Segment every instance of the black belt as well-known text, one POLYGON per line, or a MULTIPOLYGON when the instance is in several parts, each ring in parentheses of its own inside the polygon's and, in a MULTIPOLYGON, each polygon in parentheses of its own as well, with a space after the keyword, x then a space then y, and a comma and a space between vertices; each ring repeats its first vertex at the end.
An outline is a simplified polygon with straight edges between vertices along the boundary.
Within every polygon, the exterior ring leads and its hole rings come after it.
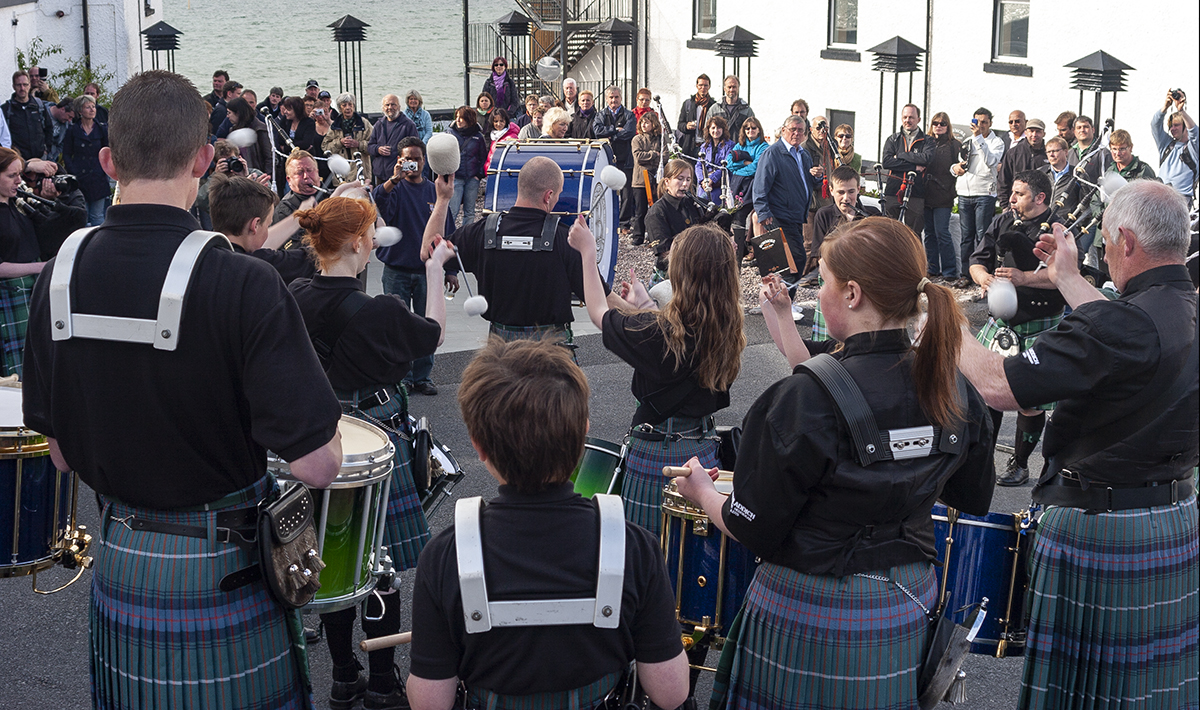
POLYGON ((703 438, 705 434, 716 430, 713 415, 699 418, 671 417, 664 421, 653 425, 648 422, 634 425, 629 432, 630 436, 640 440, 656 442, 680 440, 686 438, 703 438))
MULTIPOLYGON (((242 508, 237 510, 216 512, 213 530, 215 542, 235 544, 245 549, 257 549, 257 532, 256 528, 259 512, 257 508, 242 508)), ((203 539, 209 539, 210 528, 206 526, 180 524, 142 518, 132 514, 121 518, 110 514, 111 519, 135 531, 147 531, 203 539)))
POLYGON ((1146 508, 1176 504, 1192 495, 1194 488, 1192 479, 1188 478, 1152 483, 1137 487, 1121 488, 1092 484, 1086 489, 1081 488, 1077 479, 1065 478, 1061 474, 1056 476, 1051 483, 1036 490, 1033 496, 1034 501, 1040 504, 1079 508, 1094 513, 1146 508))
POLYGON ((361 400, 356 404, 357 408, 364 411, 375 407, 384 405, 390 402, 394 396, 404 397, 397 387, 393 385, 389 385, 381 388, 371 395, 361 400))

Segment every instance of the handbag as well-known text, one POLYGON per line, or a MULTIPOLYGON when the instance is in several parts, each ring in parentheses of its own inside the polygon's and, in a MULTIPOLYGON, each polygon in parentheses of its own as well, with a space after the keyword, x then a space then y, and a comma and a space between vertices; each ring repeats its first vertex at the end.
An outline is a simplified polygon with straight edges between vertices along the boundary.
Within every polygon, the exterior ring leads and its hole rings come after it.
POLYGON ((295 609, 308 604, 320 588, 319 573, 325 566, 317 551, 317 538, 313 523, 314 502, 306 486, 297 484, 289 487, 276 501, 261 505, 258 526, 260 563, 264 580, 273 597, 286 608, 295 609))

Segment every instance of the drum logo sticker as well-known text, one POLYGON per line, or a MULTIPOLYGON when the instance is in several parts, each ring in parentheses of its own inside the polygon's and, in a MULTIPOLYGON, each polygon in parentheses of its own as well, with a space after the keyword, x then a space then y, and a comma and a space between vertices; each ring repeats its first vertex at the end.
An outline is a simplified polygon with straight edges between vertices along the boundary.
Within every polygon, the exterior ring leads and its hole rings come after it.
POLYGON ((764 239, 761 243, 759 248, 765 251, 769 250, 775 246, 776 240, 774 239, 764 239))
POLYGON ((1022 357, 1026 359, 1033 365, 1040 365, 1040 362, 1033 349, 1031 348, 1026 350, 1022 353, 1022 357))
POLYGON ((731 493, 730 498, 730 510, 732 514, 742 517, 751 522, 755 519, 756 514, 751 511, 740 503, 736 501, 734 494, 731 493))

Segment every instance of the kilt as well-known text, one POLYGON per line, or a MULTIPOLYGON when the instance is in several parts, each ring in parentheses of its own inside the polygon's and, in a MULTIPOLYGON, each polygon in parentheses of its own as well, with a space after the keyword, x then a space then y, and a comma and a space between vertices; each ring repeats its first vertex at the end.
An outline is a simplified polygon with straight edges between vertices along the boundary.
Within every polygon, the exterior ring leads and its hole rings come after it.
POLYGON ((1200 552, 1198 548, 1196 498, 1173 505, 1091 515, 1077 508, 1051 507, 1041 516, 1034 545, 1028 597, 1029 625, 1019 707, 1061 710, 1136 708, 1200 708, 1198 636, 1200 629, 1200 552))
MULTIPOLYGON (((704 431, 693 428, 693 434, 671 441, 649 441, 630 435, 626 437, 627 444, 621 493, 627 519, 657 535, 661 528, 663 488, 669 482, 662 472, 663 466, 682 466, 693 456, 697 456, 704 467, 711 468, 719 465, 718 455, 719 441, 712 430, 704 431)), ((656 427, 665 430, 677 419, 672 417, 656 427)))
POLYGON ((384 523, 384 542, 396 573, 416 567, 420 552, 431 536, 428 525, 414 481, 412 472, 413 446, 407 418, 407 391, 401 383, 394 387, 400 396, 392 396, 388 402, 363 410, 358 409, 357 403, 377 392, 381 388, 365 388, 350 392, 340 390, 336 393, 346 414, 375 425, 384 430, 396 449, 393 472, 391 476, 387 510, 384 523), (398 431, 388 423, 394 420, 403 424, 398 431))
MULTIPOLYGON (((760 565, 722 653, 721 666, 730 669, 726 679, 719 672, 710 708, 744 708, 780 710, 853 709, 893 710, 917 708, 917 683, 930 623, 923 610, 892 583, 852 576, 840 577, 807 575, 766 561, 760 565), (726 688, 724 703, 716 690, 726 688)), ((912 591, 929 608, 935 608, 937 592, 931 564, 913 563, 878 572, 912 591)))
MULTIPOLYGON (((995 338, 1002 327, 1009 327, 1021 338, 1021 353, 1033 346, 1040 334, 1056 328, 1063 317, 1063 313, 1052 316, 1035 319, 1015 326, 1011 326, 1001 319, 997 319, 991 316, 976 335, 976 339, 986 347, 990 349, 995 338)), ((1055 403, 1051 402, 1034 407, 1033 409, 1048 411, 1054 411, 1055 403)))
MULTIPOLYGON (((226 593, 217 586, 225 575, 258 562, 258 554, 235 545, 164 533, 131 530, 116 519, 128 516, 202 527, 211 523, 215 512, 144 509, 104 498, 99 547, 94 561, 90 616, 91 669, 94 707, 151 710, 163 708, 311 708, 302 632, 296 635, 295 648, 288 631, 291 623, 299 631, 299 613, 286 610, 274 600, 261 580, 226 593)), ((272 477, 264 477, 255 484, 208 506, 211 510, 255 507, 273 485, 272 477)))
POLYGON ((29 313, 29 299, 37 277, 33 275, 0 279, 0 345, 2 356, 0 376, 22 375, 23 351, 26 336, 29 313))
MULTIPOLYGON (((819 342, 822 341, 827 341, 831 339, 829 335, 825 320, 820 305, 819 297, 815 307, 811 340, 819 342)), ((824 282, 822 277, 818 277, 818 287, 824 286, 824 282)))
POLYGON ((520 696, 498 695, 485 690, 468 689, 466 707, 481 710, 589 710, 597 706, 622 679, 624 671, 608 674, 585 686, 570 691, 548 692, 520 696))

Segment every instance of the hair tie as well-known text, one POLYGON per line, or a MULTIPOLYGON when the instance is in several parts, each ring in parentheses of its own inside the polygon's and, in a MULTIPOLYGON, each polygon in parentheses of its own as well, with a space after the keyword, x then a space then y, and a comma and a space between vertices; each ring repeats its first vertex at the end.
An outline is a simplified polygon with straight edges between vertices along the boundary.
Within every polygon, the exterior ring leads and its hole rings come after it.
POLYGON ((917 288, 917 293, 924 293, 925 286, 931 283, 930 279, 924 276, 919 282, 917 288))

